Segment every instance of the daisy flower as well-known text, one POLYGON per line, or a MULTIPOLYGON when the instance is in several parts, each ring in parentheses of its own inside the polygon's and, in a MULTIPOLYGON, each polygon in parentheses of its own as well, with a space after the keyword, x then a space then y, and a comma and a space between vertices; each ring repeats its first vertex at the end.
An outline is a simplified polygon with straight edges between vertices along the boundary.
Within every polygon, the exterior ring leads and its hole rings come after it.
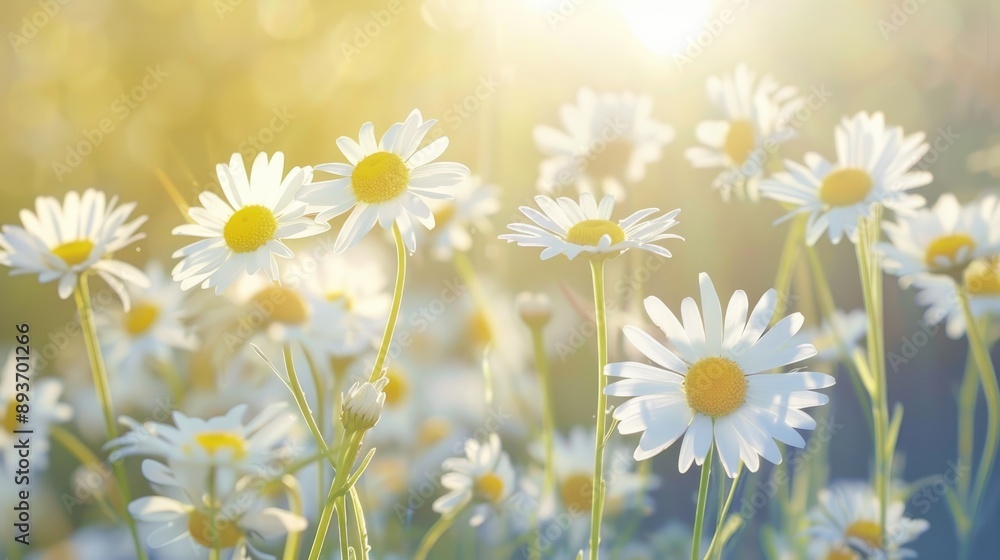
POLYGON ((189 214, 194 223, 175 227, 172 234, 205 238, 175 252, 172 257, 183 259, 173 268, 172 275, 185 291, 200 283, 202 288, 215 287, 217 292, 221 292, 242 274, 254 274, 262 270, 270 279, 278 279, 277 257, 290 258, 294 255, 282 240, 308 237, 325 231, 330 227, 306 216, 308 206, 298 199, 303 184, 311 175, 310 169, 295 167, 284 175, 284 155, 277 151, 270 159, 262 151, 254 160, 249 176, 240 153, 234 153, 228 165, 218 164, 217 172, 225 200, 209 190, 198 195, 202 206, 191 208, 189 214))
POLYGON ((558 191, 568 186, 575 186, 579 193, 596 193, 598 189, 619 199, 624 197, 626 184, 634 184, 645 178, 647 165, 661 160, 663 147, 674 139, 674 130, 652 118, 652 99, 648 96, 629 93, 609 93, 599 94, 588 88, 581 88, 578 93, 576 104, 567 104, 560 107, 559 113, 562 129, 541 125, 535 127, 533 135, 536 145, 546 158, 541 162, 537 184, 539 191, 549 193, 558 191))
POLYGON ((482 179, 476 176, 470 176, 451 189, 455 200, 434 200, 429 202, 435 221, 435 229, 429 233, 427 242, 432 248, 432 255, 439 260, 449 260, 456 251, 461 252, 469 251, 472 246, 472 234, 477 231, 485 231, 491 228, 489 217, 500 210, 499 189, 496 185, 483 183, 482 179))
POLYGON ((901 281, 910 281, 915 274, 960 274, 971 261, 1000 254, 1000 210, 997 196, 987 196, 976 202, 964 206, 960 205, 955 196, 949 193, 941 196, 931 209, 921 209, 909 215, 900 216, 898 223, 885 223, 883 226, 891 243, 878 244, 884 255, 884 267, 887 272, 901 277, 901 281))
POLYGON ((349 163, 327 163, 315 166, 315 170, 341 176, 337 179, 312 183, 303 199, 319 210, 318 220, 325 221, 353 209, 342 228, 335 243, 335 251, 341 252, 355 245, 378 223, 386 230, 396 224, 410 253, 414 252, 416 241, 412 217, 429 229, 434 229, 435 219, 426 199, 448 199, 452 196, 440 189, 453 186, 469 175, 468 167, 450 162, 434 162, 448 148, 449 140, 443 136, 420 148, 421 143, 437 121, 433 119, 424 121, 419 110, 414 109, 404 122, 392 125, 376 143, 374 123, 365 123, 361 128, 358 141, 345 136, 337 138, 337 145, 349 163))
POLYGON ((912 519, 904 516, 904 503, 896 501, 890 504, 887 513, 887 526, 884 531, 878 520, 880 516, 879 499, 866 483, 842 482, 819 492, 819 503, 808 516, 810 524, 808 531, 811 541, 809 548, 810 557, 819 560, 853 560, 876 559, 894 560, 917 557, 915 552, 903 547, 929 528, 928 522, 921 519, 912 519), (883 532, 888 542, 882 543, 883 532))
POLYGON ((832 318, 823 320, 822 324, 817 327, 806 327, 800 330, 790 341, 790 345, 810 343, 816 348, 817 353, 814 357, 814 362, 825 363, 832 363, 840 361, 844 355, 850 357, 866 337, 867 331, 867 316, 864 310, 858 309, 847 312, 837 309, 832 318))
POLYGON ((151 360, 162 362, 169 361, 177 350, 191 350, 197 346, 196 338, 184 322, 187 316, 184 306, 184 295, 158 262, 150 262, 145 269, 145 274, 150 280, 149 286, 141 288, 135 287, 127 288, 133 303, 130 309, 99 311, 97 315, 98 326, 102 336, 101 343, 106 349, 105 354, 108 362, 115 365, 114 369, 127 373, 143 368, 151 360))
POLYGON ((708 120, 700 122, 695 129, 695 136, 704 145, 689 148, 683 153, 695 168, 723 168, 712 185, 720 191, 727 200, 732 192, 745 193, 752 201, 758 198, 757 186, 764 173, 767 160, 777 149, 780 144, 797 136, 796 129, 788 125, 789 118, 804 105, 804 100, 793 86, 781 86, 769 73, 759 78, 743 63, 731 74, 710 77, 707 83, 707 92, 710 100, 722 114, 724 120, 708 120))
POLYGON ((673 351, 639 329, 628 325, 623 332, 630 342, 656 365, 633 362, 612 363, 604 370, 610 376, 626 378, 606 387, 607 395, 630 398, 613 412, 621 434, 643 433, 633 457, 640 461, 656 455, 684 436, 679 455, 679 471, 686 472, 693 462, 702 465, 713 443, 728 475, 734 478, 741 460, 754 473, 759 467, 758 455, 777 465, 783 459, 773 439, 798 448, 805 442, 795 429, 814 429, 817 423, 801 409, 826 404, 828 397, 812 390, 833 386, 834 378, 824 373, 796 371, 776 374, 762 373, 801 361, 817 353, 811 344, 787 345, 804 323, 801 313, 789 315, 767 330, 777 302, 777 292, 772 289, 765 293, 749 314, 747 296, 741 289, 732 295, 724 317, 720 300, 708 274, 700 274, 701 314, 693 298, 686 298, 681 305, 683 325, 662 301, 652 296, 643 300, 650 319, 665 333, 673 351))
POLYGON ((471 503, 475 505, 470 525, 479 526, 486 520, 492 510, 509 497, 515 489, 515 473, 509 457, 502 449, 499 436, 492 432, 485 443, 473 438, 465 442, 465 457, 447 458, 442 465, 443 470, 448 471, 441 477, 441 484, 449 491, 433 503, 432 509, 444 516, 453 515, 471 503))
MULTIPOLYGON (((17 377, 19 364, 28 364, 29 362, 18 360, 13 350, 8 355, 0 375, 0 441, 0 457, 7 470, 12 473, 17 469, 19 459, 17 451, 14 446, 20 436, 13 430, 32 429, 31 440, 32 466, 42 469, 47 468, 50 444, 48 436, 51 425, 65 422, 71 418, 72 410, 69 405, 59 401, 63 391, 63 383, 56 379, 41 379, 30 382, 30 407, 29 422, 25 424, 19 423, 17 406, 22 402, 17 400, 17 388, 20 383, 17 377)), ((27 371, 34 371, 34 367, 29 367, 27 371)))
POLYGON ((904 213, 923 206, 925 202, 922 196, 910 194, 909 190, 931 183, 932 175, 928 172, 911 170, 930 148, 922 132, 905 136, 901 127, 887 127, 882 113, 861 112, 852 117, 845 117, 835 131, 837 162, 830 162, 816 153, 805 154, 805 165, 785 160, 787 171, 778 173, 762 182, 760 187, 762 195, 797 207, 777 222, 784 221, 800 214, 809 214, 807 225, 807 241, 811 246, 827 231, 832 243, 838 243, 846 233, 852 241, 856 239, 857 221, 860 216, 869 214, 876 203, 895 211, 904 213))
MULTIPOLYGON (((924 323, 933 326, 944 322, 946 335, 955 340, 965 335, 966 325, 964 313, 956 289, 956 282, 953 278, 942 275, 918 275, 913 282, 913 287, 918 290, 915 300, 918 305, 927 306, 923 318, 924 323)), ((976 317, 1000 317, 1000 262, 995 258, 974 261, 967 266, 962 275, 962 281, 969 294, 971 312, 976 317)))
POLYGON ((514 223, 507 226, 515 232, 498 236, 510 242, 514 242, 523 247, 542 247, 541 259, 545 260, 564 253, 570 260, 582 253, 592 256, 613 257, 633 248, 645 250, 664 257, 671 257, 670 251, 655 242, 667 239, 684 239, 677 235, 664 233, 678 223, 675 219, 681 209, 677 209, 650 220, 644 219, 660 210, 653 208, 640 210, 617 222, 611 220, 616 200, 610 195, 605 196, 598 205, 591 193, 582 193, 578 202, 563 196, 556 200, 544 195, 536 195, 535 200, 542 212, 526 206, 520 207, 520 211, 535 224, 514 223))
POLYGON ((143 475, 166 496, 147 496, 132 501, 127 509, 138 522, 161 525, 147 536, 147 544, 154 549, 169 547, 179 553, 178 547, 187 546, 189 550, 185 557, 208 558, 210 549, 216 545, 225 550, 234 549, 233 558, 274 559, 256 546, 264 540, 277 538, 290 532, 302 532, 308 524, 305 519, 288 511, 273 507, 266 507, 256 492, 250 476, 240 480, 233 492, 219 500, 214 520, 206 504, 211 502, 208 496, 190 488, 166 465, 146 459, 142 466, 143 475))
POLYGON ((81 274, 94 271, 119 295, 125 307, 129 307, 129 298, 125 285, 147 286, 149 281, 140 270, 129 264, 112 258, 112 254, 145 237, 138 229, 147 219, 146 215, 128 221, 137 203, 117 204, 117 195, 108 200, 104 192, 88 189, 81 195, 74 191, 68 192, 61 204, 56 198, 43 196, 36 199, 34 212, 24 209, 20 211, 21 226, 4 225, 0 234, 0 263, 11 267, 11 275, 38 274, 39 282, 44 283, 58 280, 58 295, 65 300, 72 294, 81 274))

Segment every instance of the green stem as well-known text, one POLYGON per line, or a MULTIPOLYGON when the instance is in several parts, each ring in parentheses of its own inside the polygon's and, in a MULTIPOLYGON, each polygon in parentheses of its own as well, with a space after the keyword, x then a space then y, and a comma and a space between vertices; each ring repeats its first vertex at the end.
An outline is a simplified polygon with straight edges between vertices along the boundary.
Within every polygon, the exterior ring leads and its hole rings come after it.
POLYGON ((987 430, 983 450, 976 473, 976 478, 971 497, 969 518, 973 526, 991 475, 1000 439, 1000 389, 990 354, 981 331, 972 312, 967 289, 959 287, 958 295, 964 312, 969 343, 984 390, 987 408, 987 430))
MULTIPOLYGON (((971 466, 973 461, 975 430, 975 413, 977 402, 979 383, 979 374, 970 344, 964 374, 959 391, 959 399, 958 448, 959 466, 971 466)), ((970 497, 969 492, 971 479, 967 476, 960 476, 956 483, 959 497, 968 505, 970 497)))
POLYGON ((435 522, 424 536, 412 560, 426 560, 430 551, 447 530, 453 525, 454 521, 462 510, 460 509, 449 515, 444 515, 435 522))
POLYGON ((291 347, 289 344, 284 344, 283 351, 285 365, 294 400, 318 448, 321 452, 334 467, 337 466, 330 454, 330 450, 311 410, 308 401, 297 374, 294 365, 291 347))
POLYGON ((702 466, 701 471, 699 490, 691 547, 691 560, 698 560, 701 558, 700 553, 700 548, 703 532, 704 519, 707 505, 709 484, 713 460, 713 448, 710 447, 708 454, 702 466))
POLYGON ((604 391, 608 381, 603 372, 607 363, 607 329, 604 281, 604 258, 599 257, 590 261, 591 266, 594 292, 596 325, 598 348, 598 388, 596 422, 594 470, 592 484, 592 498, 590 548, 590 560, 597 560, 600 541, 600 536, 604 497, 603 465, 606 430, 606 418, 607 398, 604 391))
MULTIPOLYGON (((78 284, 74 291, 74 298, 81 319, 81 323, 94 383, 104 420, 106 433, 108 440, 117 439, 118 433, 108 376, 98 338, 90 296, 87 274, 83 273, 79 278, 78 284)), ((147 556, 139 535, 136 524, 127 506, 131 499, 131 494, 126 473, 122 461, 114 461, 113 466, 122 500, 122 516, 128 527, 139 560, 145 560, 147 556)))
MULTIPOLYGON (((303 516, 303 504, 300 485, 295 477, 290 475, 285 475, 281 478, 281 482, 286 488, 290 506, 292 512, 299 516, 303 516)), ((283 556, 283 560, 294 560, 298 558, 301 539, 301 532, 295 531, 290 532, 286 540, 283 556)))
POLYGON ((341 558, 346 559, 350 558, 349 553, 349 537, 347 529, 347 512, 345 497, 341 496, 336 499, 336 506, 338 525, 341 558))
POLYGON ((220 560, 221 556, 221 550, 219 541, 220 533, 220 529, 218 521, 218 505, 216 497, 216 468, 212 467, 209 474, 208 486, 209 498, 209 515, 211 531, 212 545, 209 552, 209 560, 220 560))
POLYGON ((358 533, 359 546, 361 551, 359 560, 368 560, 370 547, 369 544, 367 527, 359 494, 356 487, 352 486, 349 491, 355 512, 355 516, 358 533))
POLYGON ((325 542, 326 536, 329 530, 335 509, 335 501, 337 489, 335 485, 331 484, 320 519, 318 520, 317 529, 308 559, 311 560, 318 560, 322 554, 325 542))
MULTIPOLYGON (((554 443, 555 425, 551 378, 544 341, 543 327, 531 327, 536 369, 542 391, 542 432, 541 436, 543 447, 543 480, 541 496, 543 501, 551 495, 555 486, 554 455, 554 443)), ((538 520, 538 511, 533 512, 535 520, 536 546, 530 551, 532 559, 540 557, 542 540, 541 526, 538 520)))
MULTIPOLYGON (((721 550, 715 550, 720 546, 719 539, 725 526, 726 517, 731 506, 744 471, 741 463, 736 477, 735 477, 729 490, 727 498, 721 508, 719 516, 719 522, 715 529, 711 542, 704 558, 706 560, 711 559, 713 555, 721 558, 721 550)), ((700 534, 698 537, 700 543, 700 534)))
POLYGON ((345 437, 336 462, 336 475, 330 487, 320 519, 317 525, 317 530, 308 560, 318 560, 322 552, 334 512, 338 518, 338 526, 341 522, 346 523, 346 508, 336 508, 336 503, 345 493, 344 486, 349 477, 351 468, 361 444, 361 436, 357 431, 345 437))
POLYGON ((776 322, 784 316, 790 300, 790 289, 794 267, 804 235, 805 225, 805 215, 793 221, 786 237, 779 260, 774 286, 778 296, 774 314, 772 316, 772 321, 776 322))
POLYGON ((369 382, 374 382, 381 376, 383 367, 389 351, 402 300, 406 268, 406 250, 399 226, 394 224, 393 231, 397 254, 397 271, 392 303, 388 320, 376 359, 369 377, 369 382))
MULTIPOLYGON (((95 472, 104 476, 106 467, 100 460, 86 445, 67 430, 58 425, 54 425, 49 428, 51 437, 73 455, 81 464, 86 466, 95 472)), ((99 491, 94 493, 96 499, 101 510, 111 521, 116 521, 119 517, 105 497, 104 492, 99 491)))

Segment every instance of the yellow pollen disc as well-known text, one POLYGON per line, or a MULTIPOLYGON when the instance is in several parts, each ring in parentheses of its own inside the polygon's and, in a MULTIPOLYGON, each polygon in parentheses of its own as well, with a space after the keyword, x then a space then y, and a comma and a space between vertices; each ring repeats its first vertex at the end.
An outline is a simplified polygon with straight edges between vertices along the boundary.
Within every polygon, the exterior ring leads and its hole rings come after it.
POLYGON ((989 260, 979 260, 971 262, 964 272, 964 284, 971 294, 976 295, 995 296, 1000 295, 1000 268, 997 263, 989 260))
POLYGON ((133 305, 129 312, 126 313, 124 320, 124 327, 127 333, 134 337, 145 333, 153 324, 159 316, 159 308, 155 305, 144 302, 133 305))
POLYGON ((468 318, 468 332, 471 339, 478 344, 483 345, 489 344, 492 340, 492 330, 487 314, 481 311, 476 311, 468 318))
POLYGON ((569 230, 566 236, 567 241, 579 245, 597 246, 604 235, 610 236, 612 245, 625 241, 625 231, 617 224, 609 220, 597 219, 581 221, 572 226, 569 230))
POLYGON ((871 190, 873 183, 868 173, 864 170, 851 168, 844 168, 832 172, 826 176, 819 189, 819 199, 828 206, 835 207, 849 206, 864 201, 871 190))
POLYGON ((753 126, 750 121, 741 119, 732 121, 726 138, 723 146, 723 150, 730 159, 737 164, 742 164, 748 157, 756 144, 753 126))
POLYGON ((242 537, 242 533, 232 521, 220 521, 213 524, 208 514, 197 510, 192 510, 188 515, 188 530, 193 540, 203 547, 211 548, 217 544, 222 549, 232 548, 236 546, 242 537), (213 525, 217 525, 217 529, 213 530, 213 525))
POLYGON ((417 440, 421 447, 428 447, 433 445, 442 440, 450 434, 452 430, 451 424, 448 420, 438 417, 423 420, 419 426, 417 440))
POLYGON ((93 243, 88 240, 79 240, 62 244, 50 250, 53 254, 61 259, 69 266, 74 266, 83 263, 89 258, 94 247, 93 243))
POLYGON ((267 319, 274 322, 278 322, 290 325, 304 324, 308 316, 308 311, 305 303, 299 295, 292 290, 278 286, 271 286, 260 291, 251 298, 251 305, 267 315, 267 319))
POLYGON ((455 215, 456 210, 454 202, 448 202, 435 211, 433 214, 435 221, 436 227, 445 224, 455 215))
POLYGON ((404 162, 398 155, 388 152, 377 152, 362 159, 355 168, 351 176, 351 185, 357 200, 364 203, 372 204, 383 203, 394 199, 407 189, 409 181, 409 170, 404 162))
POLYGON ((588 153, 585 172, 589 176, 598 178, 613 177, 622 177, 625 173, 633 151, 633 144, 626 139, 622 138, 603 144, 599 143, 588 153))
POLYGON ((861 520, 853 523, 848 527, 845 533, 845 537, 856 539, 864 543, 869 547, 877 549, 881 548, 882 536, 881 525, 876 522, 861 520))
POLYGON ((233 432, 221 431, 215 431, 213 432, 203 432, 194 436, 195 441, 209 454, 213 456, 224 450, 230 450, 233 458, 240 458, 246 454, 246 442, 242 436, 233 432))
POLYGON ((967 250, 966 257, 975 249, 976 244, 972 237, 961 233, 956 233, 942 236, 935 239, 928 245, 926 252, 925 261, 928 267, 933 268, 940 268, 936 261, 942 256, 950 263, 957 264, 958 254, 963 248, 967 250))
POLYGON ((0 417, 0 425, 6 433, 13 433, 14 430, 20 428, 16 418, 17 414, 17 406, 19 403, 15 400, 11 400, 6 409, 2 417, 0 417))
POLYGON ((560 486, 560 494, 563 502, 570 513, 588 511, 592 505, 593 487, 591 474, 582 473, 576 473, 570 475, 563 480, 560 486))
POLYGON ((494 473, 487 473, 477 479, 474 486, 476 493, 488 500, 495 503, 501 499, 504 489, 504 483, 500 476, 494 473))
POLYGON ((733 412, 745 403, 748 383, 743 372, 735 362, 726 358, 718 357, 707 357, 698 361, 689 368, 683 386, 688 404, 696 412, 713 417, 723 417, 733 412))
POLYGON ((841 549, 831 549, 825 559, 826 560, 863 560, 854 553, 849 550, 841 549))
POLYGON ((389 406, 394 406, 403 403, 406 399, 409 393, 409 385, 405 376, 400 370, 391 367, 386 370, 386 376, 389 381, 383 390, 385 394, 385 404, 389 406))
POLYGON ((223 237, 228 247, 236 253, 246 253, 255 251, 264 245, 273 238, 278 226, 278 222, 271 210, 263 206, 257 205, 242 207, 230 217, 223 229, 223 237))

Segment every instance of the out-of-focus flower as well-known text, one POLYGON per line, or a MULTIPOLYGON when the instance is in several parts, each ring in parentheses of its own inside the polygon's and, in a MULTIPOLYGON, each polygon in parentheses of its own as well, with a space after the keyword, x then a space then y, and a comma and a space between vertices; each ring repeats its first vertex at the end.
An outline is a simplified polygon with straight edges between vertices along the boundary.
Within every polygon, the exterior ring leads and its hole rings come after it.
POLYGON ((808 214, 806 241, 812 246, 826 231, 832 243, 839 243, 845 233, 852 241, 856 239, 857 221, 860 216, 869 215, 875 205, 880 204, 891 210, 904 213, 922 207, 925 199, 908 191, 929 184, 933 178, 930 172, 911 170, 930 148, 922 132, 905 136, 902 127, 887 127, 882 113, 861 112, 852 117, 845 117, 835 131, 837 161, 832 163, 816 153, 806 153, 804 165, 786 159, 787 171, 776 174, 760 183, 761 193, 765 196, 797 207, 777 222, 784 221, 800 214, 808 214))
POLYGON ((424 199, 448 199, 452 196, 440 189, 455 185, 470 174, 468 168, 460 163, 434 162, 448 148, 449 138, 442 136, 418 150, 425 136, 436 123, 435 119, 424 121, 419 110, 414 109, 404 122, 393 124, 376 144, 373 122, 367 122, 361 128, 358 142, 343 135, 336 143, 349 163, 327 163, 315 166, 315 170, 340 175, 339 179, 315 182, 310 185, 304 198, 318 210, 317 220, 325 221, 353 209, 342 228, 335 243, 335 251, 341 252, 355 245, 378 223, 386 230, 397 224, 410 253, 416 250, 416 238, 411 216, 430 230, 435 226, 434 215, 424 199))
POLYGON ((515 298, 515 306, 522 321, 532 329, 540 329, 547 325, 551 319, 553 311, 552 303, 549 297, 543 293, 522 292, 515 298))
POLYGON ((727 200, 732 192, 743 193, 752 200, 758 199, 757 185, 765 172, 767 162, 782 144, 798 135, 796 129, 789 125, 789 120, 805 101, 794 86, 781 86, 769 73, 757 80, 757 75, 741 63, 732 74, 710 77, 707 83, 707 92, 711 101, 723 114, 725 120, 708 120, 700 122, 695 129, 696 138, 704 145, 688 148, 683 155, 697 168, 723 168, 712 184, 727 200))
POLYGON ((205 238, 174 252, 173 257, 182 259, 171 273, 185 291, 200 283, 202 288, 215 287, 217 292, 221 292, 243 274, 254 274, 262 270, 273 281, 279 277, 276 257, 291 258, 293 253, 282 240, 307 237, 328 230, 329 226, 306 216, 307 205, 298 199, 303 184, 311 175, 311 170, 295 167, 284 175, 284 155, 277 151, 270 159, 262 152, 255 157, 249 177, 240 153, 233 154, 229 163, 217 165, 217 174, 226 200, 209 190, 198 195, 202 206, 191 208, 188 215, 196 222, 175 227, 172 234, 205 238))
POLYGON ((355 382, 344 397, 341 421, 347 433, 367 430, 375 426, 379 421, 386 396, 383 390, 389 382, 388 378, 383 376, 373 383, 367 381, 361 382, 355 382))
POLYGON ((927 520, 907 518, 904 514, 905 504, 897 501, 890 504, 887 511, 887 528, 880 525, 880 501, 868 484, 856 482, 842 482, 819 492, 819 503, 809 515, 810 526, 808 532, 810 538, 809 551, 810 557, 817 560, 826 559, 860 560, 866 558, 893 560, 916 557, 916 552, 903 547, 929 528, 927 520), (886 542, 881 539, 884 533, 886 542))
POLYGON ((75 560, 131 560, 135 558, 136 552, 127 528, 123 526, 98 525, 86 526, 77 530, 64 540, 48 547, 44 550, 28 555, 26 560, 57 560, 69 558, 75 560))
POLYGON ((747 319, 748 299, 742 290, 734 292, 724 316, 718 294, 707 274, 700 274, 701 313, 692 297, 681 302, 683 325, 664 303, 653 296, 645 299, 646 310, 653 322, 663 331, 674 350, 669 349, 638 328, 625 326, 625 337, 657 366, 634 362, 609 363, 606 375, 627 378, 607 386, 607 395, 631 398, 612 413, 622 434, 644 432, 634 453, 635 460, 647 459, 659 453, 684 436, 679 456, 679 470, 685 473, 694 461, 701 466, 713 444, 729 477, 735 477, 741 460, 754 473, 759 467, 758 455, 777 465, 783 459, 774 439, 799 448, 806 443, 795 429, 814 429, 817 423, 801 409, 825 404, 829 398, 813 390, 833 386, 834 378, 824 373, 798 371, 776 374, 761 373, 815 356, 815 348, 810 344, 788 345, 788 341, 800 330, 804 319, 800 313, 790 314, 768 329, 778 297, 774 289, 765 293, 747 319))
POLYGON ((44 196, 36 199, 35 212, 22 208, 20 215, 22 226, 4 225, 0 234, 0 263, 12 268, 11 275, 36 274, 41 284, 57 280, 59 297, 66 300, 73 292, 80 275, 94 270, 119 296, 127 310, 129 306, 129 296, 125 285, 148 286, 148 279, 140 270, 129 264, 111 258, 112 254, 145 237, 138 229, 147 219, 146 215, 127 222, 137 203, 127 203, 117 207, 117 196, 108 200, 104 192, 88 189, 81 195, 74 191, 67 192, 61 205, 57 198, 44 196))
MULTIPOLYGON (((951 338, 956 339, 962 337, 966 331, 966 323, 964 313, 956 291, 956 282, 952 277, 941 275, 917 275, 912 286, 918 290, 915 300, 918 305, 927 306, 923 319, 928 325, 936 325, 944 321, 946 334, 951 338)), ((1000 317, 1000 262, 995 258, 974 261, 967 266, 962 275, 963 287, 968 290, 970 297, 970 308, 975 318, 992 317, 1000 317)))
POLYGON ((662 158, 662 147, 674 139, 674 129, 652 118, 652 97, 627 93, 609 93, 599 94, 588 88, 581 88, 578 93, 576 104, 567 104, 560 107, 559 113, 562 130, 545 125, 537 125, 534 130, 534 139, 540 151, 547 156, 540 165, 537 187, 541 192, 552 193, 574 185, 580 194, 602 192, 622 200, 625 195, 625 185, 635 184, 645 178, 647 166, 662 158))
POLYGON ((488 231, 491 227, 488 217, 500 211, 499 189, 496 185, 486 184, 477 176, 471 176, 463 180, 450 191, 454 196, 454 200, 432 200, 428 202, 435 218, 435 227, 427 234, 433 256, 440 260, 449 260, 456 251, 465 252, 471 250, 473 239, 471 234, 475 231, 488 231))
POLYGON ((543 195, 536 196, 535 200, 542 212, 526 206, 520 207, 520 211, 535 224, 515 223, 507 227, 514 232, 498 237, 524 247, 543 247, 540 259, 545 260, 564 253, 570 260, 582 253, 592 256, 603 256, 614 257, 632 248, 649 251, 663 257, 671 257, 670 251, 655 242, 666 239, 684 239, 678 235, 664 233, 678 223, 675 218, 681 210, 677 209, 650 220, 644 219, 657 212, 656 208, 644 208, 617 222, 611 220, 616 199, 609 195, 604 197, 598 205, 591 193, 582 193, 578 202, 562 196, 557 201, 543 195))
POLYGON ((502 450, 499 436, 493 432, 484 443, 476 439, 468 439, 465 444, 465 457, 448 458, 443 462, 442 467, 446 472, 441 479, 442 484, 449 492, 436 500, 432 506, 433 510, 443 515, 451 515, 470 504, 474 504, 474 509, 470 524, 477 527, 487 519, 492 509, 498 506, 511 495, 515 487, 515 472, 508 454, 502 450))
POLYGON ((879 246, 885 257, 883 261, 885 270, 900 277, 902 282, 908 283, 915 274, 942 274, 959 275, 971 261, 994 256, 1000 253, 1000 209, 997 196, 987 196, 976 202, 961 206, 955 196, 949 193, 942 195, 931 209, 921 209, 909 215, 900 216, 897 223, 886 222, 883 226, 891 243, 881 243, 879 246))
MULTIPOLYGON (((20 458, 15 447, 18 437, 14 430, 31 429, 31 465, 42 470, 48 467, 49 431, 51 425, 69 420, 73 411, 69 405, 59 401, 63 391, 63 383, 56 379, 30 380, 26 382, 18 378, 19 364, 31 365, 25 360, 18 360, 16 355, 12 350, 8 355, 0 375, 0 448, 0 457, 8 472, 12 473, 16 470, 20 458), (30 386, 30 401, 17 400, 18 394, 29 394, 19 388, 30 386)), ((23 371, 34 371, 32 366, 23 371)))
POLYGON ((859 346, 867 333, 867 316, 864 310, 858 309, 847 312, 837 309, 832 318, 825 319, 819 327, 805 327, 789 340, 788 345, 792 346, 806 343, 810 343, 816 348, 817 353, 812 360, 822 363, 834 363, 845 357, 849 358, 859 346))

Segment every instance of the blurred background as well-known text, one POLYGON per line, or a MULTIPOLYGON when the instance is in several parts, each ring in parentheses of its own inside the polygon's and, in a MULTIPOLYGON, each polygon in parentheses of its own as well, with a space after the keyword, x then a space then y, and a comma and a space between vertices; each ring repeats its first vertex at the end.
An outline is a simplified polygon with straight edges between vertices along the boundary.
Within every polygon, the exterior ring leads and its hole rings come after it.
MULTIPOLYGON (((575 99, 578 88, 647 94, 653 99, 653 117, 675 128, 676 136, 629 195, 628 207, 683 208, 676 231, 688 241, 669 245, 675 256, 652 273, 642 289, 672 305, 697 291, 697 272, 709 272, 723 295, 742 288, 754 299, 772 286, 786 227, 770 225, 783 212, 772 202, 723 201, 710 185, 714 172, 692 168, 683 156, 699 120, 719 117, 705 94, 706 79, 744 63, 804 92, 829 91, 829 99, 801 126, 799 138, 783 146, 782 156, 798 160, 805 151, 833 152, 833 128, 841 116, 863 110, 886 112, 888 122, 928 134, 937 155, 925 164, 936 180, 921 192, 931 201, 951 190, 965 203, 996 184, 1000 172, 1000 7, 987 0, 843 0, 836 2, 776 0, 350 0, 9 0, 0 4, 0 19, 7 43, 0 58, 0 166, 4 171, 0 223, 18 223, 17 210, 32 206, 34 197, 96 187, 138 203, 138 213, 149 215, 145 240, 119 257, 141 266, 153 258, 169 264, 170 253, 189 242, 168 233, 185 220, 180 207, 194 203, 198 192, 217 188, 214 166, 234 153, 284 152, 291 166, 342 160, 334 141, 372 120, 380 133, 415 107, 439 121, 432 135, 447 135, 452 143, 444 159, 466 163, 475 175, 499 187, 501 206, 490 231, 478 232, 470 258, 497 306, 512 314, 514 295, 525 289, 548 292, 569 318, 550 331, 551 343, 574 343, 574 296, 589 306, 589 275, 584 262, 539 262, 533 251, 510 247, 495 237, 534 193, 541 156, 531 136, 536 124, 559 125, 558 107, 575 99)), ((899 475, 909 481, 944 473, 955 452, 956 391, 964 365, 965 345, 928 326, 929 341, 908 364, 890 372, 890 398, 907 408, 899 444, 904 464, 899 475)), ((54 332, 73 318, 72 303, 56 299, 53 285, 0 275, 0 314, 10 322, 30 321, 34 333, 54 332)), ((871 444, 848 383, 834 389, 830 415, 847 427, 832 440, 829 458, 832 478, 864 478, 871 444)), ((592 339, 565 359, 553 354, 559 426, 589 424, 593 408, 592 339)), ((697 475, 678 476, 675 448, 655 459, 652 470, 663 478, 653 523, 675 517, 689 523, 697 475)), ((897 352, 912 338, 922 313, 909 293, 886 279, 887 350, 897 352)), ((851 245, 819 244, 840 308, 862 307, 851 245)), ((943 499, 921 514, 932 527, 913 547, 925 558, 948 558, 954 547, 953 529, 943 499)), ((422 293, 437 293, 455 271, 418 253, 413 262, 407 298, 416 306, 422 293)), ((60 514, 39 531, 39 540, 59 540, 80 519, 73 514, 60 514)), ((748 558, 757 558, 759 545, 753 527, 744 537, 748 558)), ((995 523, 999 506, 995 484, 984 514, 995 523)), ((978 550, 994 550, 1000 535, 983 535, 978 550)), ((627 269, 621 258, 610 269, 612 287, 627 269)), ((634 301, 622 300, 621 314, 636 313, 634 301)))

